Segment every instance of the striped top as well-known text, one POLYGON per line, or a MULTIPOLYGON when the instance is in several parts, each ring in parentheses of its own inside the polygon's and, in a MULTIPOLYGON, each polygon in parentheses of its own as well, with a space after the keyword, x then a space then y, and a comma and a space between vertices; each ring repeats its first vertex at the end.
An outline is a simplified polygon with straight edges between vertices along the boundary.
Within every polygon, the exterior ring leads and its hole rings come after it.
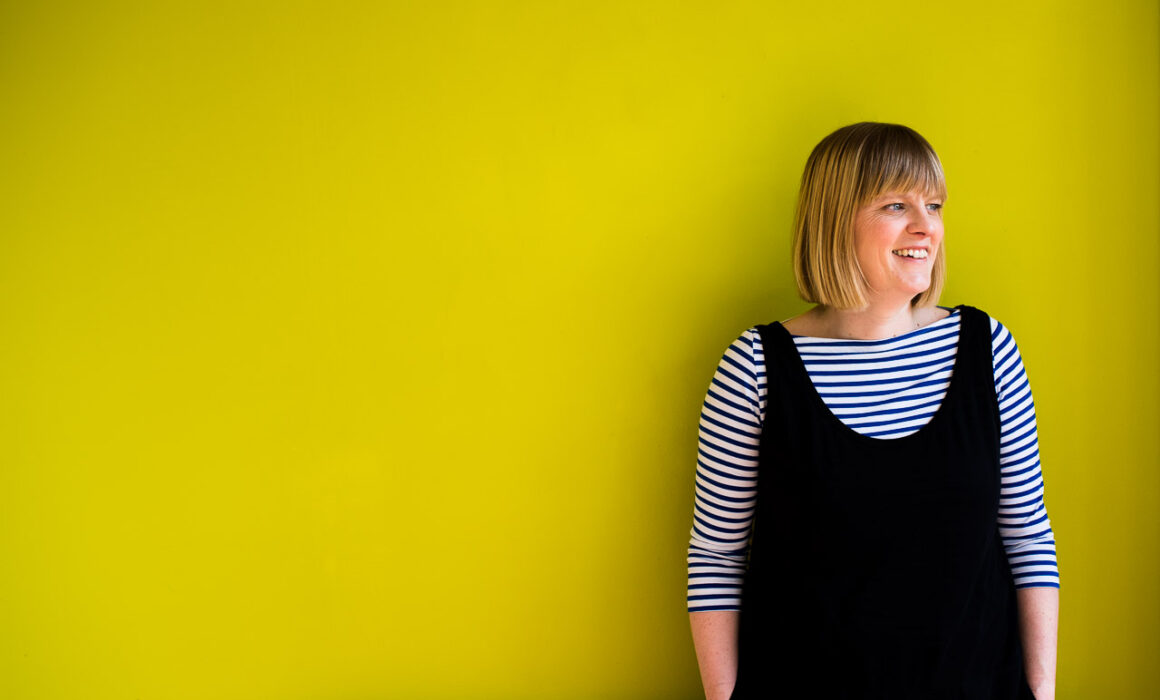
MULTIPOLYGON (((689 611, 740 610, 741 587, 745 572, 755 503, 759 445, 766 406, 766 374, 761 338, 756 328, 749 328, 726 349, 707 392, 700 418, 693 521, 687 555, 688 573, 687 606, 689 611)), ((947 392, 956 355, 961 315, 957 308, 949 316, 919 329, 884 340, 850 340, 791 335, 813 384, 829 409, 848 427, 870 437, 893 440, 916 432, 930 421, 947 392)), ((1054 536, 1046 513, 1032 394, 1015 340, 1003 325, 991 318, 994 377, 1001 419, 1000 445, 1001 487, 998 527, 1017 587, 1060 587, 1054 536)))

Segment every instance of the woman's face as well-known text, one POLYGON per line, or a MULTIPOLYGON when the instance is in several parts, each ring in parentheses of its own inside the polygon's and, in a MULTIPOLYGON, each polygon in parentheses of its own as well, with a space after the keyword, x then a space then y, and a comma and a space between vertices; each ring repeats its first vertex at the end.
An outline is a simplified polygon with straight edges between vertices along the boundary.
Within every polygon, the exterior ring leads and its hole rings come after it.
POLYGON ((870 286, 873 300, 897 302, 910 299, 929 288, 933 263, 943 241, 942 200, 915 192, 888 192, 877 197, 857 212, 855 223, 855 250, 862 270, 870 286), (909 257, 900 255, 905 250, 909 257))

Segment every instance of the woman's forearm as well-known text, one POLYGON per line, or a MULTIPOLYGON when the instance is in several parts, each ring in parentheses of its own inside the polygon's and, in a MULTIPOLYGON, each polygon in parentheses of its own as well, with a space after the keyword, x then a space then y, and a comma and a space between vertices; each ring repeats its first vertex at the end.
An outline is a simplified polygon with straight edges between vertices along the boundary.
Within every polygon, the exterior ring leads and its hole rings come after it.
POLYGON ((1059 596, 1059 589, 1051 587, 1032 587, 1017 589, 1021 639, 1023 647, 1024 663, 1028 682, 1037 700, 1053 700, 1055 693, 1059 596))
POLYGON ((690 621, 697 659, 707 700, 728 700, 733 690, 737 676, 739 611, 704 611, 690 613, 690 621))

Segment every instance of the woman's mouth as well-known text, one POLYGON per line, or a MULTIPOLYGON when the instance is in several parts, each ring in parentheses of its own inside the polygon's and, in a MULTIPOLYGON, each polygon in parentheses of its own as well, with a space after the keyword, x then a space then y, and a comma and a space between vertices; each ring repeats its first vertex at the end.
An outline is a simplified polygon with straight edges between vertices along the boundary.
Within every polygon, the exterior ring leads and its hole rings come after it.
POLYGON ((928 258, 929 252, 926 248, 920 249, 897 249, 892 251, 893 254, 906 260, 914 262, 923 262, 928 258))

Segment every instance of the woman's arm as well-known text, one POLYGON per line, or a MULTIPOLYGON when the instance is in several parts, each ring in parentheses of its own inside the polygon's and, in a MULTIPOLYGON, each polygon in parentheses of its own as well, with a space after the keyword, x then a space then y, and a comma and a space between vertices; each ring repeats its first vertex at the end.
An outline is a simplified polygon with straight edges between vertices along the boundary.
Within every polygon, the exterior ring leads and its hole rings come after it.
POLYGON ((1055 689, 1059 595, 1059 589, 1052 587, 1029 587, 1016 590, 1019 611, 1020 629, 1027 680, 1037 700, 1054 700, 1055 689))
POLYGON ((1044 484, 1039 457, 1035 408, 1030 386, 1017 344, 1008 329, 992 317, 991 322, 995 382, 1001 421, 1000 459, 1002 474, 1002 489, 999 514, 999 526, 1017 590, 1021 636, 1027 680, 1037 700, 1054 699, 1058 618, 1059 575, 1054 536, 1044 503, 1044 484))
POLYGON ((1032 587, 1059 587, 1060 581, 1054 535, 1045 505, 1045 484, 1040 462, 1035 407, 1030 385, 1017 344, 1008 329, 992 317, 991 322, 995 385, 1000 413, 1001 431, 1000 440, 1001 490, 998 518, 1000 532, 1016 586, 1021 589, 1032 587))
POLYGON ((737 644, 739 611, 703 611, 689 613, 692 632, 701 677, 707 700, 728 700, 732 693, 737 677, 737 644))
POLYGON ((764 364, 760 362, 760 336, 755 328, 748 329, 725 350, 707 393, 700 416, 693 520, 688 551, 688 608, 695 650, 707 699, 728 700, 737 679, 739 611, 754 510, 764 387, 758 376, 764 375, 764 364))

